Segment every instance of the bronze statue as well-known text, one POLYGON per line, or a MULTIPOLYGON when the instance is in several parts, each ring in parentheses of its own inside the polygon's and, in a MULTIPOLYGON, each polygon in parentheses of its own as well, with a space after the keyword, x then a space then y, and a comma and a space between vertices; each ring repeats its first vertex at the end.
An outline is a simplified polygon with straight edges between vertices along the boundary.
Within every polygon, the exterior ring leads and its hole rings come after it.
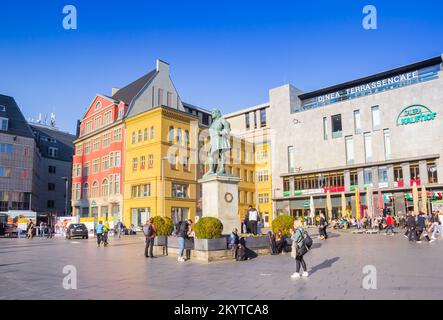
POLYGON ((212 112, 212 123, 209 129, 210 139, 210 149, 208 154, 208 158, 209 170, 205 175, 206 176, 215 174, 220 175, 226 175, 225 166, 226 162, 226 158, 225 153, 231 149, 230 142, 230 124, 222 116, 220 110, 214 109, 212 112))

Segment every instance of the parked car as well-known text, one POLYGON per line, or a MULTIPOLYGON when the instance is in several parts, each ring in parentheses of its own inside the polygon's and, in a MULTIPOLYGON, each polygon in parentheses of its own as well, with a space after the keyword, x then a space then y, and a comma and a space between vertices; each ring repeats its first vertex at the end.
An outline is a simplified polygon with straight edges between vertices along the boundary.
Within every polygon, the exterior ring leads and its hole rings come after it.
POLYGON ((85 224, 80 223, 80 224, 73 223, 69 225, 66 232, 66 239, 70 239, 74 237, 81 237, 84 239, 88 239, 88 230, 85 224))

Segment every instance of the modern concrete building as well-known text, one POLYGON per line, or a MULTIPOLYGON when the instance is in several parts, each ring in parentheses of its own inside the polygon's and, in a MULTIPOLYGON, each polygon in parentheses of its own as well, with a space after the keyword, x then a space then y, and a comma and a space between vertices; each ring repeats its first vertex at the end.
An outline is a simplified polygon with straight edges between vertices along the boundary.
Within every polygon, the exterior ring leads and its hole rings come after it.
POLYGON ((376 204, 378 189, 382 194, 385 206, 400 215, 412 208, 411 194, 412 185, 425 186, 428 192, 428 209, 431 210, 431 202, 440 199, 443 190, 442 129, 443 101, 442 56, 434 58, 310 92, 303 92, 289 84, 269 91, 269 124, 271 129, 272 185, 274 189, 280 189, 275 200, 276 212, 300 216, 306 213, 306 203, 313 195, 317 214, 326 211, 326 191, 332 195, 332 217, 341 214, 341 193, 345 194, 347 203, 355 213, 356 206, 354 196, 356 190, 360 191, 363 205, 367 201, 366 197, 371 194, 376 204))

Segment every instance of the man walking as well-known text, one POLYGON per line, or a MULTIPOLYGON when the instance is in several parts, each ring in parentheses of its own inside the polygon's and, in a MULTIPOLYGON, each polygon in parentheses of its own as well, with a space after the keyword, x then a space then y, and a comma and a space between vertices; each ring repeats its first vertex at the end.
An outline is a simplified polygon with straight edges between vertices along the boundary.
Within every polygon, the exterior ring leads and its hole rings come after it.
POLYGON ((150 218, 146 223, 143 228, 143 231, 146 239, 145 252, 145 257, 148 258, 154 258, 153 252, 154 240, 154 239, 156 235, 156 230, 155 226, 153 222, 153 218, 150 218))
POLYGON ((252 232, 255 236, 257 233, 257 226, 258 222, 260 219, 259 212, 254 208, 250 205, 248 211, 248 219, 251 231, 251 234, 252 232))
POLYGON ((405 236, 407 236, 410 242, 411 241, 415 241, 416 239, 416 223, 414 215, 413 216, 412 212, 409 212, 407 217, 406 222, 407 231, 405 234, 405 236))
POLYGON ((386 224, 386 235, 388 235, 388 234, 392 236, 394 235, 394 220, 389 213, 388 215, 387 213, 386 224))
POLYGON ((319 229, 320 239, 323 240, 327 239, 328 237, 326 229, 327 227, 327 223, 325 217, 323 213, 320 214, 319 229))
POLYGON ((185 240, 187 236, 189 228, 187 219, 183 221, 180 221, 177 227, 177 236, 179 239, 179 250, 178 261, 180 262, 184 262, 185 260, 183 256, 183 254, 185 247, 185 240))
POLYGON ((423 212, 419 212, 419 214, 417 218, 417 237, 416 241, 417 243, 421 243, 421 235, 424 234, 425 238, 428 242, 432 242, 435 240, 431 240, 426 232, 426 228, 425 217, 423 212))

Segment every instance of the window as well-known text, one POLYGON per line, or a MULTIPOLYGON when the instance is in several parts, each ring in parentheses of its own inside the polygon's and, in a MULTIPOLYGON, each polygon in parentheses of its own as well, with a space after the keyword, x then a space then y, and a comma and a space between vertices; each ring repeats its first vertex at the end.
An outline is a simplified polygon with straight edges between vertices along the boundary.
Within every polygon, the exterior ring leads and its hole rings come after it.
POLYGON ((105 113, 104 116, 104 126, 105 126, 111 123, 112 121, 112 111, 109 111, 105 113))
POLYGON ((350 185, 353 186, 357 186, 358 184, 358 175, 357 171, 350 171, 350 185))
POLYGON ((94 129, 96 130, 100 128, 101 126, 101 116, 97 117, 94 120, 94 129))
POLYGON ((353 137, 351 136, 347 136, 349 137, 345 137, 346 156, 346 163, 349 164, 353 164, 354 162, 354 150, 353 137))
POLYGON ((365 168, 364 171, 364 184, 367 185, 372 185, 372 169, 370 168, 365 168))
POLYGON ((328 138, 327 120, 327 119, 325 116, 323 119, 323 132, 324 140, 327 140, 328 138))
POLYGON ((56 172, 56 166, 49 166, 48 168, 48 172, 52 174, 55 174, 56 172))
POLYGON ((47 208, 49 209, 53 209, 55 206, 55 201, 53 200, 47 200, 47 208))
POLYGON ((90 166, 89 162, 85 163, 84 162, 83 171, 83 176, 87 177, 88 175, 89 177, 89 166, 90 166))
POLYGON ((92 121, 88 121, 85 126, 85 130, 87 134, 88 133, 92 131, 92 121))
POLYGON ((93 149, 94 151, 98 151, 100 148, 100 138, 96 138, 94 139, 93 140, 93 149))
POLYGON ((135 144, 136 142, 136 133, 134 132, 132 132, 132 144, 135 144))
POLYGON ((243 202, 244 203, 248 203, 248 193, 246 190, 243 194, 244 197, 243 202))
POLYGON ((169 132, 168 137, 168 141, 169 143, 173 143, 174 141, 174 128, 175 127, 171 126, 169 128, 168 134, 169 132))
POLYGON ((83 199, 88 199, 89 197, 89 184, 87 183, 85 183, 83 187, 83 191, 82 196, 83 199))
POLYGON ((403 181, 402 167, 399 165, 395 165, 394 168, 394 181, 397 182, 403 181))
POLYGON ((368 162, 372 161, 372 142, 371 133, 364 133, 364 142, 365 156, 366 162, 368 162))
POLYGON ((148 128, 145 128, 144 131, 144 141, 147 141, 149 138, 149 132, 148 128))
POLYGON ((124 110, 122 106, 120 109, 119 107, 118 113, 118 117, 119 119, 123 117, 124 110))
POLYGON ((384 141, 385 159, 387 160, 391 159, 391 151, 390 134, 390 130, 388 129, 384 129, 383 132, 384 137, 384 141))
POLYGON ((55 184, 53 183, 48 183, 48 191, 55 191, 55 184))
POLYGON ((181 145, 182 143, 182 132, 180 128, 177 128, 177 136, 176 140, 178 145, 181 145))
POLYGON ((4 118, 0 118, 0 130, 5 131, 9 130, 8 129, 8 119, 4 118))
POLYGON ((361 132, 361 125, 360 110, 354 110, 354 130, 355 134, 360 134, 361 132))
POLYGON ((107 178, 106 180, 105 178, 102 182, 101 192, 101 196, 108 196, 109 194, 109 186, 107 178))
POLYGON ((250 117, 249 113, 246 113, 245 116, 245 125, 247 130, 251 129, 250 128, 250 117))
POLYGON ((258 182, 267 182, 269 179, 268 170, 264 170, 262 171, 257 171, 257 178, 258 182))
POLYGON ((240 178, 241 177, 241 173, 240 168, 237 168, 236 171, 236 177, 240 178))
POLYGON ((75 148, 75 154, 78 155, 82 155, 83 145, 84 144, 78 144, 80 145, 76 145, 75 148))
POLYGON ((184 132, 184 144, 185 146, 189 146, 189 132, 190 131, 186 130, 184 132))
POLYGON ((151 127, 151 135, 150 139, 152 140, 155 139, 155 131, 154 127, 151 127))
POLYGON ((177 165, 177 156, 172 154, 169 156, 170 168, 173 170, 178 170, 177 165))
POLYGON ((6 112, 6 107, 4 105, 0 105, 0 112, 6 112))
POLYGON ((119 194, 120 192, 120 175, 115 175, 114 184, 114 190, 116 194, 119 194))
POLYGON ((293 146, 289 146, 288 149, 288 172, 291 173, 295 172, 295 151, 293 146))
POLYGON ((243 181, 246 182, 248 181, 248 171, 246 170, 244 170, 243 175, 243 181))
POLYGON ((94 181, 92 185, 92 192, 91 197, 94 198, 98 197, 98 182, 96 181, 94 181))
POLYGON ((92 142, 88 141, 85 143, 85 154, 89 154, 90 153, 90 149, 91 143, 92 142))
POLYGON ((92 168, 92 173, 95 174, 99 172, 99 159, 95 159, 94 161, 93 159, 92 168))
POLYGON ((109 156, 104 156, 102 159, 102 171, 105 171, 109 169, 109 156))
POLYGON ((58 148, 52 147, 48 147, 48 153, 49 157, 56 158, 58 157, 58 148))
POLYGON ((74 199, 79 200, 81 199, 81 187, 80 183, 78 183, 74 185, 74 199))
POLYGON ((11 144, 0 143, 0 153, 12 154, 13 150, 13 145, 11 144))
POLYGON ((140 185, 137 185, 131 186, 131 197, 134 198, 142 198, 149 197, 151 192, 151 188, 150 184, 144 184, 140 185))
POLYGON ((110 143, 110 133, 106 133, 108 134, 104 134, 103 137, 103 148, 109 147, 110 143))
POLYGON ((260 112, 260 123, 261 127, 265 127, 267 123, 266 118, 266 109, 261 109, 260 112))
POLYGON ((386 166, 382 166, 378 168, 378 175, 379 183, 388 183, 388 173, 387 168, 386 166))
POLYGON ((120 167, 121 163, 121 159, 120 152, 115 152, 115 167, 120 167))
POLYGON ((109 165, 111 168, 115 166, 115 154, 114 152, 110 152, 109 157, 109 165))
POLYGON ((185 171, 189 171, 189 158, 187 157, 183 157, 183 170, 185 171))
POLYGON ((81 166, 82 168, 81 164, 78 164, 74 165, 74 176, 77 177, 81 177, 81 166))
POLYGON ((337 115, 335 115, 331 117, 332 129, 332 138, 338 138, 342 136, 342 127, 341 114, 337 115))
POLYGON ((140 169, 143 170, 145 169, 146 159, 146 157, 145 156, 141 156, 140 159, 140 169))
POLYGON ((132 163, 132 167, 133 171, 136 171, 138 167, 138 158, 133 158, 132 163))
POLYGON ((172 103, 173 95, 171 92, 167 92, 167 106, 172 107, 172 103))
POLYGON ((173 183, 172 186, 172 197, 177 198, 187 198, 188 196, 188 185, 182 184, 173 183))
POLYGON ((139 143, 142 142, 142 130, 138 130, 138 141, 139 143))
POLYGON ((101 106, 101 102, 97 102, 95 106, 95 110, 99 109, 101 106))
POLYGON ((158 92, 158 104, 159 106, 163 105, 163 89, 160 89, 159 87, 158 92))
POLYGON ((113 141, 121 141, 121 128, 117 128, 119 129, 115 129, 113 135, 113 141))
POLYGON ((427 165, 428 179, 429 183, 438 183, 437 170, 436 162, 434 161, 427 161, 427 165))
POLYGON ((254 118, 254 129, 257 129, 257 116, 256 111, 253 112, 254 118))
POLYGON ((418 162, 415 162, 410 164, 410 176, 411 180, 418 180, 420 179, 419 166, 418 162))
POLYGON ((155 155, 152 154, 148 155, 148 166, 149 170, 151 168, 153 168, 154 156, 155 155))
POLYGON ((380 117, 380 113, 379 106, 375 106, 371 108, 372 118, 372 126, 373 130, 379 130, 380 128, 381 121, 380 117))
POLYGON ((254 172, 252 171, 250 171, 250 178, 249 179, 251 183, 254 183, 254 172))

